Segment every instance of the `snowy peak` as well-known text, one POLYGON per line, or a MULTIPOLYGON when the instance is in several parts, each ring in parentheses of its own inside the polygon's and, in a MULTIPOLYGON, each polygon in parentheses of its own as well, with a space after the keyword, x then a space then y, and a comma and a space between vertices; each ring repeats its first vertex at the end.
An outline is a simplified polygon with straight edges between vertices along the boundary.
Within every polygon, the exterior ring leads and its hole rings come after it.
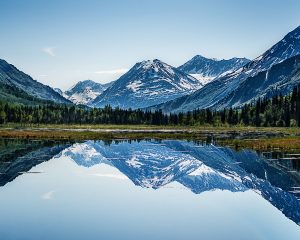
POLYGON ((94 88, 95 90, 97 89, 99 91, 103 91, 103 87, 102 85, 91 80, 83 80, 85 81, 80 81, 65 92, 66 94, 71 95, 75 93, 82 92, 86 90, 88 88, 94 88))
POLYGON ((179 69, 191 75, 196 78, 204 84, 206 84, 211 81, 218 76, 227 74, 236 70, 248 63, 251 60, 244 58, 233 58, 226 60, 224 59, 220 60, 213 58, 214 59, 203 57, 205 56, 197 55, 190 60, 178 68, 179 69))
POLYGON ((148 60, 137 63, 126 73, 122 76, 108 89, 102 94, 96 98, 93 105, 97 107, 103 107, 108 104, 114 107, 129 108, 142 108, 167 101, 193 92, 202 87, 202 85, 198 80, 187 74, 157 59, 152 60, 148 60))
POLYGON ((167 64, 157 59, 152 60, 148 60, 138 63, 133 69, 135 74, 143 77, 144 83, 150 80, 154 80, 153 83, 159 80, 167 82, 174 87, 176 91, 184 91, 195 90, 200 88, 202 84, 200 83, 194 78, 167 64))
POLYGON ((207 58, 200 55, 196 55, 196 56, 178 68, 179 69, 190 74, 201 74, 204 76, 211 77, 215 77, 225 72, 232 71, 238 69, 243 66, 247 63, 251 61, 250 60, 245 58, 232 58, 227 60, 225 59, 219 60, 215 58, 207 58))
MULTIPOLYGON (((178 73, 180 72, 175 68, 157 59, 153 59, 155 60, 148 60, 137 63, 132 69, 136 75, 141 74, 145 77, 145 81, 153 78, 160 77, 171 78, 175 78, 177 74, 178 75, 183 75, 182 73, 178 73)), ((197 85, 198 84, 195 80, 194 78, 190 77, 190 81, 193 83, 194 81, 197 85)))
POLYGON ((256 70, 263 71, 268 69, 272 66, 285 60, 296 55, 300 54, 300 26, 295 29, 286 35, 282 40, 277 43, 264 53, 255 59, 248 65, 247 64, 247 69, 251 69, 251 68, 256 70))
POLYGON ((110 85, 111 84, 103 84, 97 83, 91 80, 86 80, 82 81, 79 81, 79 82, 64 93, 63 94, 67 96, 69 100, 76 104, 81 104, 90 105, 90 104, 94 99, 105 91, 110 85))
POLYGON ((137 64, 140 66, 144 69, 146 70, 153 69, 156 71, 158 71, 158 69, 167 65, 167 64, 164 63, 157 59, 153 59, 155 60, 146 60, 139 63, 137 64))

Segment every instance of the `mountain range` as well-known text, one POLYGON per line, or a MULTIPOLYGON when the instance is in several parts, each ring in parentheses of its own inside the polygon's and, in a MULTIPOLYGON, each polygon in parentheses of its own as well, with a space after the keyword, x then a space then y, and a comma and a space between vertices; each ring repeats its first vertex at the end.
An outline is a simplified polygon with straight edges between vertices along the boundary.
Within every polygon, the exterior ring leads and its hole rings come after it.
POLYGON ((300 54, 300 26, 287 35, 281 40, 260 56, 248 63, 244 66, 231 73, 218 77, 191 95, 182 97, 154 107, 151 109, 161 109, 165 112, 178 112, 191 110, 199 108, 202 109, 206 108, 221 109, 227 107, 237 107, 261 97, 261 90, 267 96, 271 96, 280 90, 286 92, 291 89, 299 83, 299 75, 297 75, 299 68, 296 58, 286 62, 284 61, 299 54, 300 54), (288 67, 290 69, 287 73, 279 69, 289 64, 293 65, 288 67), (277 75, 276 80, 272 79, 273 75, 277 75), (270 71, 271 73, 269 78, 270 71))
POLYGON ((153 60, 148 60, 138 63, 123 76, 114 82, 106 84, 102 84, 89 80, 81 81, 69 90, 64 92, 58 90, 62 95, 74 103, 97 107, 103 107, 108 104, 113 107, 130 108, 144 108, 148 106, 173 99, 190 93, 202 87, 216 77, 227 72, 231 72, 249 62, 247 58, 234 58, 227 60, 219 60, 207 58, 197 55, 188 62, 177 68, 171 66, 157 59, 153 60), (111 85, 113 87, 105 92, 111 85), (189 76, 196 78, 198 82, 194 79, 189 76))
POLYGON ((107 84, 102 84, 89 80, 80 81, 68 90, 64 92, 59 89, 53 89, 37 81, 4 60, 0 60, 0 99, 12 102, 20 102, 26 104, 40 104, 49 101, 61 104, 81 104, 93 107, 101 108, 107 105, 114 107, 138 109, 136 108, 155 110, 160 109, 164 112, 185 112, 191 110, 209 108, 219 110, 224 108, 237 107, 253 102, 257 99, 263 97, 269 98, 278 93, 286 94, 291 92, 292 88, 300 83, 300 26, 289 33, 281 40, 257 58, 251 61, 245 58, 233 58, 226 60, 211 59, 198 55, 177 68, 172 66, 157 59, 138 62, 126 73, 117 80, 107 84))

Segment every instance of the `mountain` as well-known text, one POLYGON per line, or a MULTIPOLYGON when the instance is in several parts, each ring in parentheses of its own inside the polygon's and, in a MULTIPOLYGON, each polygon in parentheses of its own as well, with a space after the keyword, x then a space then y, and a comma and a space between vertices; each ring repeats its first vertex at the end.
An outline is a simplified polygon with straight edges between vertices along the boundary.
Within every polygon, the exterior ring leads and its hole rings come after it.
MULTIPOLYGON (((71 103, 55 91, 50 87, 38 82, 38 81, 32 79, 30 76, 19 70, 14 66, 8 63, 4 60, 0 60, 0 83, 6 88, 11 90, 14 89, 18 89, 16 94, 22 93, 23 95, 26 94, 29 96, 39 99, 52 101, 58 103, 71 103)), ((10 95, 15 98, 13 91, 10 91, 10 93, 6 93, 8 100, 10 95)))
POLYGON ((57 89, 57 92, 71 101, 76 104, 79 104, 90 105, 93 100, 102 93, 114 83, 112 82, 111 82, 104 84, 97 83, 91 80, 83 80, 85 81, 80 81, 70 89, 64 92, 63 92, 59 89, 57 89))
POLYGON ((270 69, 260 72, 256 75, 252 77, 249 77, 239 85, 237 89, 224 98, 224 99, 215 105, 219 109, 231 107, 237 107, 241 106, 246 103, 250 103, 259 98, 264 98, 262 97, 270 98, 275 95, 279 95, 280 93, 284 95, 291 93, 294 87, 300 85, 300 54, 295 56, 287 59, 277 64, 273 65, 270 69))
MULTIPOLYGON (((270 79, 257 81, 257 75, 265 71, 268 71, 271 67, 299 54, 300 54, 300 26, 289 33, 280 41, 260 56, 237 70, 224 76, 217 77, 217 78, 189 96, 185 96, 154 107, 151 109, 161 109, 165 112, 176 112, 192 110, 198 108, 206 108, 221 109, 224 107, 239 106, 248 101, 257 97, 257 92, 251 90, 253 94, 248 94, 248 89, 250 89, 252 84, 257 88, 261 88, 265 90, 277 84, 270 79), (247 98, 240 102, 240 98, 243 98, 243 91, 247 93, 247 98), (228 98, 232 98, 234 96, 239 96, 232 100, 228 101, 228 98)), ((282 78, 289 78, 285 74, 282 78)), ((278 81, 281 79, 279 76, 278 81)))
POLYGON ((248 63, 251 60, 244 58, 232 58, 227 60, 223 59, 222 60, 206 58, 200 55, 197 55, 181 66, 178 69, 191 75, 196 78, 204 84, 206 84, 222 74, 223 75, 236 70, 248 63))
POLYGON ((48 104, 51 102, 49 101, 43 100, 30 95, 16 86, 12 85, 5 84, 0 82, 0 100, 7 102, 14 103, 19 103, 27 105, 39 105, 48 104))
POLYGON ((128 108, 134 109, 147 107, 156 104, 162 103, 193 92, 202 87, 202 85, 198 80, 187 74, 159 60, 155 59, 156 60, 149 60, 137 63, 126 73, 117 80, 116 80, 114 84, 94 100, 93 106, 98 107, 103 107, 108 104, 113 107, 128 108))

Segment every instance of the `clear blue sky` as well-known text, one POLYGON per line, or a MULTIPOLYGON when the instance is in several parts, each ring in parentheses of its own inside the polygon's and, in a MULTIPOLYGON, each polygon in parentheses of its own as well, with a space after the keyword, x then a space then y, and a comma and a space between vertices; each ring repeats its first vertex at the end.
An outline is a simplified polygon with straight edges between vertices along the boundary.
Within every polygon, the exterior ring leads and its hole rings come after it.
POLYGON ((66 89, 79 80, 90 79, 100 82, 105 82, 116 79, 124 70, 129 68, 137 61, 157 58, 175 66, 181 65, 196 54, 218 58, 243 57, 254 58, 279 40, 287 33, 300 25, 300 0, 253 0, 249 1, 235 0, 143 0, 47 0, 0 0, 0 28, 1 32, 0 57, 8 61, 40 81, 51 86, 66 89))

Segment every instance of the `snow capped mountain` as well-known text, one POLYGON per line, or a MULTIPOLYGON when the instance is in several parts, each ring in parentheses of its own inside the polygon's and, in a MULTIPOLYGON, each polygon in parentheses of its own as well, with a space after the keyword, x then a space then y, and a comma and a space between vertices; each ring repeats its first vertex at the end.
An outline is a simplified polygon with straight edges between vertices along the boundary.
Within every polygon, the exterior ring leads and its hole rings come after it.
POLYGON ((30 76, 19 70, 14 66, 8 63, 4 60, 0 60, 0 83, 10 86, 16 87, 31 96, 44 100, 48 100, 53 101, 57 103, 70 103, 70 102, 50 87, 43 84, 31 78, 30 76))
POLYGON ((90 105, 93 100, 101 94, 109 87, 111 86, 113 82, 105 84, 103 84, 97 83, 91 80, 83 80, 85 81, 80 81, 70 89, 64 92, 63 95, 67 96, 67 98, 71 101, 76 104, 79 104, 90 105))
MULTIPOLYGON (((244 102, 239 102, 239 98, 236 98, 236 102, 232 101, 228 103, 226 99, 229 95, 240 95, 235 92, 243 84, 246 86, 245 83, 247 80, 251 86, 251 78, 255 79, 256 76, 262 72, 268 70, 273 66, 299 54, 300 54, 300 26, 288 34, 280 41, 260 56, 237 70, 224 76, 217 77, 217 78, 189 96, 185 96, 163 104, 153 107, 153 109, 161 109, 166 112, 170 112, 171 111, 176 112, 192 110, 198 108, 209 108, 222 109, 223 107, 238 106, 244 102)), ((250 99, 254 98, 258 95, 247 96, 250 99)), ((264 81, 260 84, 268 83, 264 81)), ((264 86, 265 90, 268 86, 264 86)), ((247 92, 247 89, 243 90, 247 92)))
POLYGON ((280 41, 260 56, 255 59, 249 64, 248 69, 251 70, 256 71, 256 72, 269 69, 270 67, 271 66, 281 62, 293 56, 300 54, 300 26, 298 26, 298 27, 289 33, 280 41))
POLYGON ((113 107, 130 108, 134 109, 147 107, 156 104, 162 103, 193 92, 202 87, 202 85, 198 80, 179 70, 159 60, 155 59, 156 60, 149 60, 137 63, 126 73, 117 80, 113 85, 94 100, 93 106, 98 107, 103 107, 108 104, 113 107))
POLYGON ((298 86, 300 83, 300 54, 295 56, 287 59, 277 64, 273 65, 270 69, 259 72, 258 74, 252 77, 249 77, 239 85, 237 89, 224 98, 224 99, 215 105, 219 109, 225 108, 230 106, 234 107, 238 107, 246 103, 250 103, 259 98, 265 97, 270 98, 275 95, 281 94, 285 95, 291 93, 294 87, 298 86))
POLYGON ((234 71, 245 65, 246 63, 250 62, 250 60, 245 58, 232 58, 227 60, 223 59, 222 60, 206 58, 200 55, 196 55, 196 56, 178 68, 178 69, 191 75, 196 78, 204 85, 208 83, 214 79, 222 74, 226 74, 234 71))

